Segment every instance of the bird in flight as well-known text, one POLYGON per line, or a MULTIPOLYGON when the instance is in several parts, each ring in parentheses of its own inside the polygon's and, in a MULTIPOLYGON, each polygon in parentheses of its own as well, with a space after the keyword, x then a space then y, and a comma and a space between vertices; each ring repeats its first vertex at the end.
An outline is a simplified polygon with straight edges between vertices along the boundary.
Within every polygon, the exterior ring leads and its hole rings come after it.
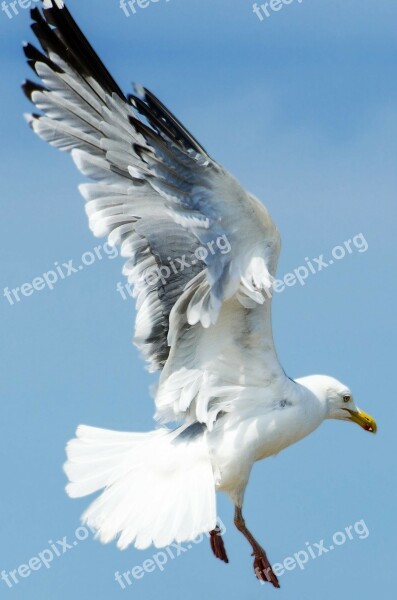
POLYGON ((229 562, 217 522, 216 492, 227 493, 235 505, 235 525, 251 545, 256 577, 280 587, 264 549, 247 527, 242 512, 244 494, 254 463, 277 453, 310 434, 327 418, 353 422, 375 434, 375 420, 357 408, 350 388, 329 376, 315 375, 293 380, 287 376, 279 362, 272 337, 271 316, 272 289, 280 248, 279 235, 266 208, 225 171, 150 90, 136 84, 133 94, 124 94, 79 28, 62 0, 44 0, 42 10, 32 9, 32 28, 41 48, 25 43, 27 62, 42 82, 25 81, 23 90, 39 111, 26 117, 33 131, 53 146, 70 153, 78 169, 92 182, 80 185, 92 233, 119 247, 126 260, 123 271, 133 289, 137 307, 135 341, 151 370, 160 372, 155 398, 157 429, 144 433, 117 432, 86 426, 77 427, 76 438, 68 443, 65 470, 69 480, 67 491, 71 497, 81 497, 103 490, 83 515, 83 521, 97 532, 97 537, 105 543, 115 539, 122 550, 133 543, 138 549, 192 540, 204 532, 208 534, 215 557, 229 562))

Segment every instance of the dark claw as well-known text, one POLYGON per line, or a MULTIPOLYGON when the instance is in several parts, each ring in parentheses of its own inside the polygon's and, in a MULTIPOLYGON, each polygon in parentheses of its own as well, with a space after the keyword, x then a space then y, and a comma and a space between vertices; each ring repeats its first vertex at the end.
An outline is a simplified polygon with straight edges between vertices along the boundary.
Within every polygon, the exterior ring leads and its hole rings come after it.
POLYGON ((216 558, 221 560, 226 563, 229 562, 228 558, 221 533, 219 527, 218 527, 210 532, 210 540, 211 548, 216 558))
POLYGON ((256 577, 261 581, 266 582, 272 583, 275 588, 280 588, 280 585, 278 579, 273 570, 268 560, 265 552, 262 550, 252 554, 255 556, 254 563, 254 569, 256 577))

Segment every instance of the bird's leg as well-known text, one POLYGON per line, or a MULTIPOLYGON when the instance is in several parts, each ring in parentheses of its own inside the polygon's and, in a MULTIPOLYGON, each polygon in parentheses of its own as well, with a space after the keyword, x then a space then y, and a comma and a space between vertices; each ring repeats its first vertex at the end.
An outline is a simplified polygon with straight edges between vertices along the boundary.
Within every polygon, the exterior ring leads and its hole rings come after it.
POLYGON ((216 558, 221 560, 226 563, 229 562, 228 558, 219 526, 218 525, 215 529, 209 532, 211 548, 216 558))
POLYGON ((253 551, 252 555, 254 556, 254 569, 256 577, 260 580, 266 582, 266 581, 272 583, 274 587, 279 588, 280 586, 277 578, 273 570, 264 550, 256 540, 246 526, 242 513, 241 507, 236 506, 235 509, 234 523, 237 528, 245 537, 252 547, 253 551))

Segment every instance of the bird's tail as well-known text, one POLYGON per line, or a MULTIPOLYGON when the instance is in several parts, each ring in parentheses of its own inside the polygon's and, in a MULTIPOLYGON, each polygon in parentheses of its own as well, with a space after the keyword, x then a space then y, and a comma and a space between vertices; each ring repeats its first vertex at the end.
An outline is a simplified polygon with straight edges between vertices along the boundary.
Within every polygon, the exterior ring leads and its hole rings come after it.
POLYGON ((153 544, 157 547, 164 547, 175 541, 180 542, 192 540, 201 533, 213 530, 216 526, 216 508, 214 476, 205 439, 202 435, 192 440, 176 439, 175 433, 167 429, 161 429, 147 433, 124 433, 84 426, 77 428, 76 437, 68 443, 65 470, 69 480, 66 490, 70 497, 81 497, 105 488, 103 492, 88 508, 82 518, 84 523, 97 531, 97 536, 104 544, 118 537, 118 545, 122 550, 132 543, 140 550, 153 544))

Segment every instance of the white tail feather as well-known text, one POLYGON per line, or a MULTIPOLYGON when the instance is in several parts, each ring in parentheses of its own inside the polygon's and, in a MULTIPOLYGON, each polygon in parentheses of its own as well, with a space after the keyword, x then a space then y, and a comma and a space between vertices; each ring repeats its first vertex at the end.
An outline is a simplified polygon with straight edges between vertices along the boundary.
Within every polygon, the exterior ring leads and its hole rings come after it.
POLYGON ((180 542, 192 540, 201 533, 210 531, 216 527, 216 510, 214 477, 205 438, 201 436, 192 440, 174 442, 175 436, 166 428, 147 433, 133 433, 115 432, 81 425, 77 430, 76 437, 68 443, 65 470, 70 482, 65 490, 72 497, 82 497, 104 488, 103 492, 89 507, 83 516, 83 521, 97 532, 97 536, 102 542, 107 543, 119 536, 117 547, 123 549, 132 543, 140 550, 153 544, 157 547, 164 547, 175 541, 180 542))

